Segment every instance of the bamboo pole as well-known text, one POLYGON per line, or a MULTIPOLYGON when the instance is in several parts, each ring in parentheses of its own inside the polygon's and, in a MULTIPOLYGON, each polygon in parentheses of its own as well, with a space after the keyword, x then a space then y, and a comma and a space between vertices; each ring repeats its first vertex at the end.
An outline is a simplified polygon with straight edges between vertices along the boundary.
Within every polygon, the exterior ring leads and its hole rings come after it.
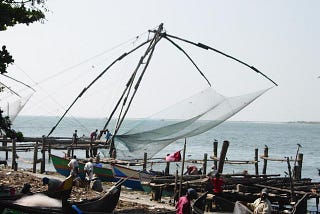
POLYGON ((181 170, 180 182, 179 191, 179 199, 181 195, 182 185, 183 180, 184 166, 185 161, 186 145, 186 137, 185 139, 183 151, 183 153, 182 165, 181 170))

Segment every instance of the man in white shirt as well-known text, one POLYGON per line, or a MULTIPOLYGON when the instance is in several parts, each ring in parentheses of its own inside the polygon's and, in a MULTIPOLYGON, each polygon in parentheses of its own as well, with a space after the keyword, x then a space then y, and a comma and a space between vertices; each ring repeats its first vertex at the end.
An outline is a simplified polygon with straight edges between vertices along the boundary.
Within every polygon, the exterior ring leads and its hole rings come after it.
POLYGON ((85 175, 86 175, 86 179, 87 181, 91 181, 93 177, 93 160, 94 159, 90 158, 89 162, 86 163, 84 167, 85 175))
POLYGON ((73 157, 68 164, 68 165, 70 169, 70 175, 74 175, 72 176, 77 177, 79 170, 79 166, 78 162, 76 158, 76 155, 73 156, 73 157))
POLYGON ((263 188, 260 194, 260 198, 256 199, 253 203, 247 203, 248 208, 252 210, 254 214, 271 214, 271 203, 268 199, 268 192, 266 188, 263 188))

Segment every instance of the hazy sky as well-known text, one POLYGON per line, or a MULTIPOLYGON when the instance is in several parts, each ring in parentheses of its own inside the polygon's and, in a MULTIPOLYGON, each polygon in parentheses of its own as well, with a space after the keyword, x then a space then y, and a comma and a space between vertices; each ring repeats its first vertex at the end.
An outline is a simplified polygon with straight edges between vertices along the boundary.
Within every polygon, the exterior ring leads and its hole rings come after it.
MULTIPOLYGON (((87 1, 71 0, 65 1, 49 0, 46 7, 50 10, 44 23, 16 26, 0 33, 1 44, 5 44, 15 59, 15 66, 10 66, 9 74, 33 86, 38 91, 20 114, 25 115, 60 115, 86 85, 98 75, 106 66, 123 53, 145 40, 148 35, 147 31, 163 23, 168 34, 172 34, 196 42, 201 42, 240 59, 257 68, 279 84, 229 120, 262 121, 320 121, 320 62, 319 58, 320 54, 320 2, 316 0, 302 1, 283 0, 259 1, 246 0, 234 1, 220 1, 208 0, 204 1, 172 0, 153 1, 147 0, 123 1, 99 1, 95 0, 87 1), (133 40, 138 34, 142 40, 133 40)), ((136 100, 129 116, 138 117, 152 114, 180 100, 188 97, 205 88, 206 83, 183 54, 164 40, 159 43, 136 100)), ((248 68, 218 54, 200 49, 178 42, 188 52, 208 78, 217 91, 226 96, 234 96, 272 87, 272 83, 248 68)), ((114 103, 122 88, 120 82, 126 83, 128 73, 132 72, 144 49, 142 51, 120 63, 93 86, 70 113, 75 116, 94 117, 104 117, 110 114, 114 103)))

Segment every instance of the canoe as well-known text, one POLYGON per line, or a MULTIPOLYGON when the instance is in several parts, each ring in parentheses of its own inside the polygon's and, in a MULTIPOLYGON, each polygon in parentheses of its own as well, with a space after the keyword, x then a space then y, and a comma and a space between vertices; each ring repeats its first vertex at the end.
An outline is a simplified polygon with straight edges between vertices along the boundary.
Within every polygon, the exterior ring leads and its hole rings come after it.
MULTIPOLYGON (((60 174, 66 176, 66 177, 70 175, 70 168, 68 167, 69 159, 62 158, 51 154, 50 156, 55 169, 60 174)), ((93 171, 94 175, 95 173, 101 181, 112 181, 110 182, 116 181, 114 178, 114 174, 112 168, 102 167, 98 167, 94 166, 93 171)), ((78 175, 83 179, 85 178, 84 165, 86 164, 83 162, 79 161, 79 171, 78 175)))
POLYGON ((33 214, 57 214, 66 213, 70 214, 77 213, 72 207, 74 206, 78 209, 83 213, 98 213, 96 214, 103 213, 111 213, 115 208, 119 200, 121 189, 121 181, 113 187, 105 194, 101 197, 94 199, 81 202, 76 202, 70 203, 65 200, 62 201, 62 207, 43 207, 35 206, 37 207, 25 206, 17 204, 12 200, 0 200, 0 213, 13 213, 10 211, 14 210, 13 214, 14 213, 33 214))

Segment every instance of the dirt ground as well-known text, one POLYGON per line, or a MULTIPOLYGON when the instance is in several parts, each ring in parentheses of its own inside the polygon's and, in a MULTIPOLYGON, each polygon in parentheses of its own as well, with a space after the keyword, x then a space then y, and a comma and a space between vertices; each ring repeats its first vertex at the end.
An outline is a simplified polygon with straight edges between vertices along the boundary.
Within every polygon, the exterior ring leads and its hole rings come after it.
MULTIPOLYGON (((170 205, 170 198, 163 198, 161 202, 156 202, 151 200, 151 195, 140 191, 135 191, 124 188, 122 188, 120 199, 114 213, 121 214, 130 213, 134 214, 143 213, 175 213, 174 206, 170 205)), ((20 169, 17 171, 13 171, 10 169, 0 168, 0 186, 3 185, 14 187, 17 192, 22 188, 25 183, 31 184, 31 192, 40 192, 46 190, 46 186, 42 186, 42 178, 45 177, 54 178, 62 180, 65 178, 57 173, 49 172, 42 174, 37 173, 35 174, 27 170, 20 169)), ((97 197, 103 194, 104 192, 101 193, 91 190, 86 191, 84 188, 74 187, 71 194, 70 200, 76 201, 80 201, 97 197)), ((104 183, 104 191, 107 191, 111 187, 112 183, 104 183)))

